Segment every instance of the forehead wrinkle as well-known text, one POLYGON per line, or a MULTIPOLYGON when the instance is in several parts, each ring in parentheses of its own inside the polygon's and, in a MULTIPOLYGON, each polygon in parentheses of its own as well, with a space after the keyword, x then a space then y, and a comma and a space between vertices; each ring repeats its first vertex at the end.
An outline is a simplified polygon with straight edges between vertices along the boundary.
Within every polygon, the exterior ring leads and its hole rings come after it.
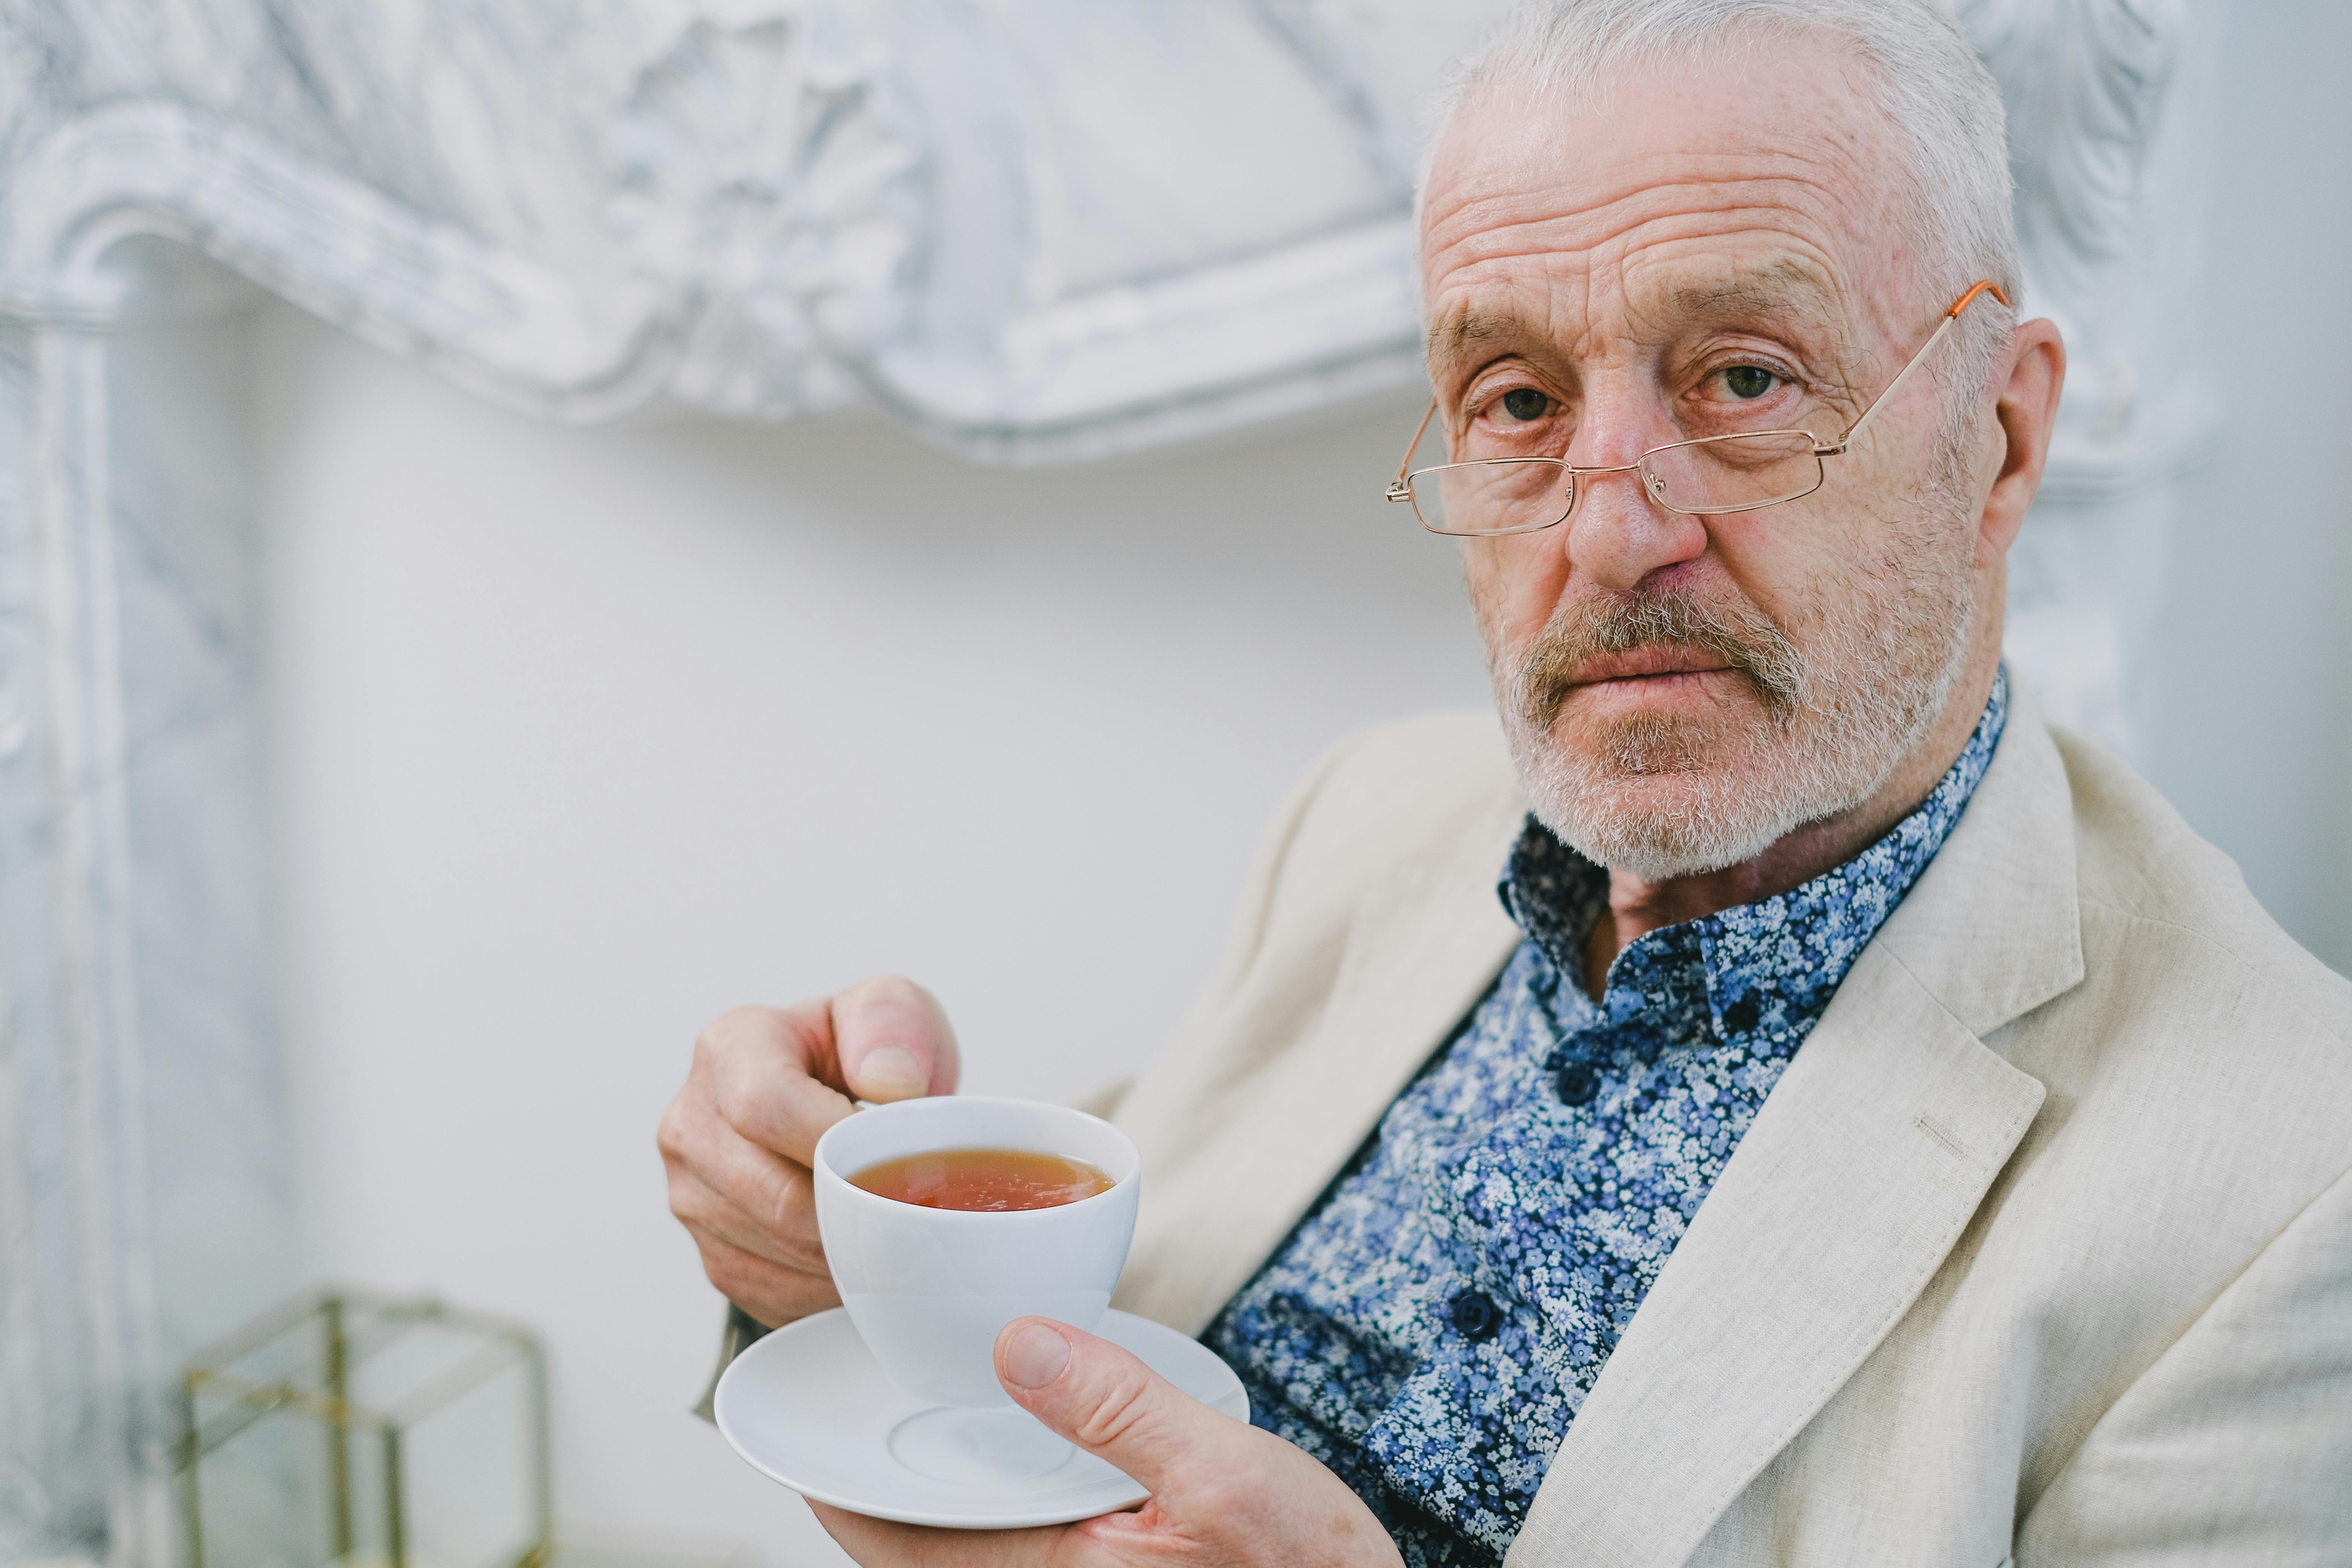
POLYGON ((1801 210, 1827 226, 1866 226, 1881 193, 1874 190, 1869 160, 1833 143, 1803 148, 1761 145, 1653 153, 1633 161, 1608 186, 1593 189, 1556 179, 1530 187, 1519 167, 1471 173, 1440 184, 1423 209, 1423 244, 1439 253, 1475 240, 1478 235, 1540 219, 1567 224, 1590 221, 1624 225, 1639 221, 1645 209, 1672 211, 1709 205, 1770 205, 1801 210), (1630 216, 1610 216, 1631 208, 1630 216))
MULTIPOLYGON (((1554 274, 1574 267, 1588 295, 1606 294, 1601 275, 1633 268, 1643 249, 1678 238, 1734 242, 1741 229, 1769 228, 1780 247, 1810 257, 1830 284, 1832 319, 1859 315, 1881 331, 1906 332, 1909 287, 1854 289, 1901 260, 1883 216, 1902 161, 1874 132, 1884 114, 1835 103, 1820 123, 1707 146, 1654 145, 1621 154, 1604 118, 1614 93, 1596 102, 1487 104, 1472 115, 1507 110, 1517 121, 1537 117, 1557 127, 1538 148, 1516 147, 1507 133, 1489 150, 1467 119, 1451 127, 1452 153, 1437 160, 1423 212, 1423 291, 1436 317, 1439 300, 1467 285, 1483 296, 1494 281, 1489 267, 1541 255, 1554 274), (1568 142, 1584 143, 1579 126, 1596 126, 1597 142, 1570 163, 1568 142)), ((1448 343, 1433 331, 1429 344, 1439 356, 1477 339, 1448 343)), ((1526 289, 1530 281, 1519 271, 1502 281, 1526 289)), ((1845 74, 1847 61, 1827 62, 1835 74, 1845 74)), ((1557 294, 1559 280, 1537 285, 1557 294)))
MULTIPOLYGON (((1433 315, 1423 346, 1434 374, 1481 346, 1526 329, 1525 305, 1498 306, 1495 296, 1543 296, 1546 310, 1574 309, 1564 289, 1584 293, 1586 331, 1612 290, 1604 279, 1615 272, 1620 293, 1633 275, 1693 246, 1737 246, 1761 230, 1769 248, 1801 257, 1815 278, 1809 289, 1834 321, 1855 303, 1840 261, 1847 251, 1869 248, 1873 149, 1831 132, 1806 135, 1800 144, 1752 142, 1732 147, 1664 149, 1612 163, 1602 155, 1608 184, 1593 190, 1574 176, 1528 188, 1525 164, 1455 164, 1423 207, 1423 293, 1433 315)), ((1724 295, 1712 303, 1717 313, 1768 302, 1724 295)), ((1801 266, 1785 254, 1759 263, 1767 269, 1801 266)), ((1737 256, 1715 258, 1716 270, 1739 266, 1737 256)), ((1784 318, 1798 300, 1769 301, 1784 318)), ((1580 165, 1579 176, 1603 172, 1580 165)))
POLYGON ((1576 205, 1593 210, 1641 193, 1694 182, 1736 184, 1796 171, 1818 188, 1830 209, 1866 231, 1882 221, 1888 200, 1901 197, 1913 173, 1905 133, 1875 98, 1876 71, 1844 38, 1759 35, 1728 57, 1719 48, 1678 65, 1659 61, 1615 74, 1570 99, 1526 82, 1492 85, 1450 120, 1432 165, 1423 212, 1424 237, 1432 238, 1480 199, 1542 198, 1525 183, 1532 168, 1571 168, 1577 180, 1615 176, 1615 187, 1585 192, 1576 205), (1652 128, 1619 133, 1627 107, 1662 92, 1670 100, 1706 89, 1708 77, 1727 78, 1745 93, 1763 85, 1767 98, 1747 126, 1723 124, 1710 112, 1689 131, 1660 142, 1652 128), (1547 130, 1534 143, 1516 132, 1539 124, 1547 130), (1459 203, 1427 200, 1448 193, 1440 186, 1462 191, 1459 203))
MULTIPOLYGON (((1486 229, 1428 258, 1423 290, 1434 317, 1427 343, 1435 357, 1450 357, 1490 336, 1495 294, 1545 294, 1555 306, 1571 274, 1591 305, 1609 299, 1608 275, 1617 275, 1619 290, 1653 266, 1669 266, 1681 272, 1761 268, 1810 278, 1789 294, 1810 294, 1833 319, 1850 294, 1831 244, 1812 213, 1780 202, 1763 202, 1751 200, 1679 202, 1648 212, 1612 212, 1605 229, 1591 220, 1605 214, 1577 214, 1585 233, 1564 235, 1560 219, 1550 216, 1486 229), (1727 253, 1707 258, 1709 247, 1744 247, 1755 259, 1727 253)), ((1793 299, 1772 299, 1783 316, 1793 299)), ((1724 295, 1719 309, 1739 301, 1724 295)))
POLYGON ((1684 243, 1735 242, 1760 229, 1782 248, 1807 255, 1824 276, 1838 279, 1836 225, 1786 182, 1748 180, 1741 189, 1727 189, 1720 183, 1685 183, 1647 186, 1596 207, 1564 214, 1549 205, 1530 213, 1526 195, 1510 204, 1519 208, 1452 238, 1426 233, 1423 264, 1425 296, 1433 300, 1499 265, 1538 257, 1556 268, 1562 260, 1588 272, 1622 269, 1644 250, 1684 243))
MULTIPOLYGON (((1692 233, 1668 233, 1601 248, 1601 253, 1564 251, 1532 241, 1522 248, 1491 253, 1449 272, 1432 296, 1435 310, 1425 344, 1433 373, 1486 344, 1530 335, 1557 349, 1555 335, 1534 330, 1523 301, 1539 299, 1547 314, 1565 304, 1564 290, 1574 289, 1585 297, 1579 338, 1594 331, 1597 303, 1617 296, 1624 311, 1635 316, 1683 307, 1695 315, 1713 305, 1712 319, 1724 320, 1744 302, 1759 316, 1821 318, 1824 326, 1841 317, 1844 293, 1831 260, 1780 226, 1758 220, 1734 228, 1709 223, 1692 233), (1775 255, 1751 263, 1691 249, 1760 233, 1774 244, 1775 255), (1537 280, 1511 262, 1539 261, 1546 276, 1537 280), (1663 268, 1666 279, 1653 289, 1643 279, 1663 268), (1613 289, 1601 280, 1612 272, 1617 279, 1613 289)), ((1649 220, 1655 226, 1694 216, 1685 210, 1649 220)))

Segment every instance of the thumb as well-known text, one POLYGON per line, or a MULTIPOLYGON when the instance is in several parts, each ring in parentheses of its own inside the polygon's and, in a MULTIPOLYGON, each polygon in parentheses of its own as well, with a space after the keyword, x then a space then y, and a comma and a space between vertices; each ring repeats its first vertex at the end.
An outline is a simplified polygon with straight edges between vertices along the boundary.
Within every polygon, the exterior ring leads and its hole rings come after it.
POLYGON ((1062 1436, 1116 1467, 1156 1494, 1188 1459, 1213 1450, 1220 1437, 1230 1443, 1234 1422, 1176 1388, 1130 1352, 1105 1340, 1049 1319, 1027 1316, 1007 1325, 996 1341, 995 1363, 1001 1383, 1013 1400, 1062 1436))
POLYGON ((953 1091, 959 1076, 959 1055, 954 1033, 937 1000, 920 986, 899 976, 878 976, 856 983, 834 997, 831 1003, 833 1037, 844 1085, 855 1097, 880 1103, 953 1091))

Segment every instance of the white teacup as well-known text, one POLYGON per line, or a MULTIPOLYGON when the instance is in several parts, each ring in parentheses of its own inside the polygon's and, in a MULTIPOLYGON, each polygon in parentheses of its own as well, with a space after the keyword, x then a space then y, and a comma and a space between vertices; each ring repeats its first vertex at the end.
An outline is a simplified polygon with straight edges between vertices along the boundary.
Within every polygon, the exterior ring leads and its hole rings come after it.
POLYGON ((1015 1100, 941 1096, 866 1108, 827 1130, 814 1149, 815 1208, 826 1258, 850 1318, 877 1362, 896 1383, 919 1397, 974 1409, 1010 1405, 993 1368, 993 1343, 1005 1324, 1024 1315, 1044 1315, 1090 1331, 1099 1323, 1126 1260, 1138 1212, 1141 1161, 1133 1142, 1108 1122, 1068 1108, 1015 1100), (855 1187, 848 1179, 877 1163, 924 1152, 963 1148, 1003 1148, 1051 1153, 1092 1163, 1114 1181, 1110 1189, 1072 1204, 1003 1213, 937 1209, 899 1202, 855 1187))

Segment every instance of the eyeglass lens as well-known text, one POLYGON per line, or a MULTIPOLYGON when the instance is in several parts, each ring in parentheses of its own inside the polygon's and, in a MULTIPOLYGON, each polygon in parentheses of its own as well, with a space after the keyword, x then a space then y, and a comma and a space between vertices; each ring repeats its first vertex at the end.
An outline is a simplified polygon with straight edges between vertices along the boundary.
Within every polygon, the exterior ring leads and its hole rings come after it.
MULTIPOLYGON (((1822 467, 1811 438, 1801 432, 1762 432, 1670 446, 1646 454, 1626 481, 1641 483, 1658 504, 1680 512, 1703 514, 1749 510, 1808 495, 1822 482, 1822 467)), ((1558 461, 1503 459, 1440 466, 1415 472, 1411 479, 1413 507, 1424 526, 1445 534, 1482 534, 1528 531, 1564 521, 1574 503, 1576 483, 1593 484, 1616 476, 1576 478, 1558 461)))

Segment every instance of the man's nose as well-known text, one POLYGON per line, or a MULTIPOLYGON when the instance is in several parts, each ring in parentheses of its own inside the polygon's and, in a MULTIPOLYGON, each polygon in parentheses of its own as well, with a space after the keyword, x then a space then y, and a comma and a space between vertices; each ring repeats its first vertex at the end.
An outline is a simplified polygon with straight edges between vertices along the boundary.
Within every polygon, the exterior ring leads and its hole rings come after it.
MULTIPOLYGON (((1564 530, 1571 571, 1611 593, 1630 593, 1654 573, 1698 557, 1706 549, 1709 537, 1701 519, 1667 510, 1652 492, 1647 476, 1637 467, 1615 472, 1578 476, 1575 504, 1564 530)), ((1678 438, 1670 429, 1655 428, 1656 417, 1609 417, 1604 411, 1601 420, 1589 419, 1568 459, 1575 466, 1610 468, 1635 463, 1644 451, 1678 438)))

